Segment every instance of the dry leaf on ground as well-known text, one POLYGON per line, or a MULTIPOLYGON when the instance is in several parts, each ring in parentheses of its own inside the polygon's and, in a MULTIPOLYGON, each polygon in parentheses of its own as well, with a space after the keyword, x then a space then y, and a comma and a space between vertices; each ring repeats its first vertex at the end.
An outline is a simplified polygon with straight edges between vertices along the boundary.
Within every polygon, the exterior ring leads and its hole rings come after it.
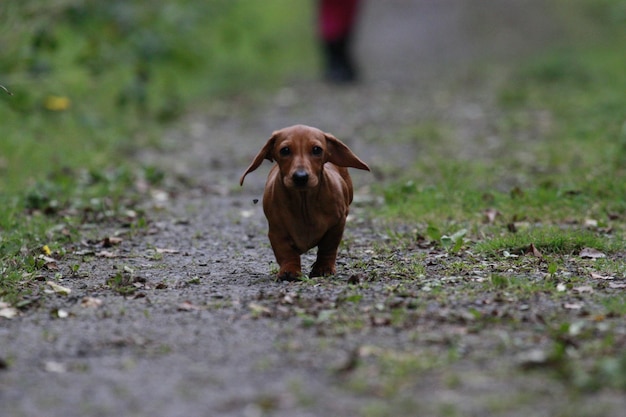
POLYGON ((156 253, 163 254, 176 254, 180 252, 180 251, 176 249, 164 248, 156 248, 156 253))
POLYGON ((615 278, 611 276, 607 276, 591 272, 590 274, 591 278, 595 279, 606 280, 612 280, 615 278))
POLYGON ((10 319, 18 315, 18 310, 15 308, 6 306, 4 307, 0 306, 0 317, 8 319, 10 319))
POLYGON ((89 308, 96 308, 102 305, 102 300, 93 297, 87 296, 82 299, 80 304, 82 307, 89 308))
POLYGON ((598 250, 593 248, 583 248, 580 252, 579 256, 582 258, 587 258, 594 259, 605 258, 606 256, 605 254, 598 250))
POLYGON ((123 241, 123 239, 119 237, 105 237, 102 242, 102 246, 105 247, 110 247, 121 244, 123 241))
POLYGON ((573 290, 574 292, 581 293, 593 293, 593 288, 590 286, 581 286, 577 287, 574 287, 573 290))
POLYGON ((534 244, 535 243, 531 243, 529 247, 527 249, 525 253, 529 255, 532 255, 536 257, 541 258, 543 257, 542 253, 538 250, 534 244))
POLYGON ((47 281, 46 284, 51 287, 51 292, 63 295, 68 295, 71 293, 71 289, 60 285, 56 283, 51 281, 47 281))
POLYGON ((199 310, 200 308, 192 303, 188 301, 183 301, 185 302, 180 303, 177 307, 179 311, 188 311, 199 310))

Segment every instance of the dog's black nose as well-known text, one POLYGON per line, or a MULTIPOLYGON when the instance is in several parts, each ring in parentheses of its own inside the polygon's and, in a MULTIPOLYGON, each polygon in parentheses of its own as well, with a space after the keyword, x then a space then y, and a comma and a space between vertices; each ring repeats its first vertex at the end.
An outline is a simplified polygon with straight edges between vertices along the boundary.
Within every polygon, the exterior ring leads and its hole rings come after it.
POLYGON ((309 177, 308 173, 304 170, 297 170, 292 176, 293 181, 296 186, 301 187, 305 186, 308 182, 309 177))

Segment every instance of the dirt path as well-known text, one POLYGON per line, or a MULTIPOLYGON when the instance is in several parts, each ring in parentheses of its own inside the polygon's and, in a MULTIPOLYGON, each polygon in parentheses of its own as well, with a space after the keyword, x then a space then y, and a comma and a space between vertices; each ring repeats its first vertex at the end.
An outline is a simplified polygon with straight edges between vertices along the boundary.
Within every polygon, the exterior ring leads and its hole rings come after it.
MULTIPOLYGON (((19 318, 0 322, 1 355, 12 364, 0 373, 0 416, 264 416, 444 415, 447 406, 463 415, 483 415, 494 402, 522 391, 538 394, 535 405, 501 410, 506 415, 531 415, 539 409, 549 413, 552 397, 560 394, 558 387, 538 387, 526 376, 505 383, 498 375, 502 364, 490 362, 488 354, 501 343, 496 333, 482 340, 470 334, 463 337, 461 349, 481 348, 486 352, 454 364, 455 376, 464 383, 443 377, 431 365, 459 339, 460 326, 441 326, 436 319, 422 318, 418 327, 403 331, 379 324, 370 310, 393 297, 394 277, 378 279, 355 295, 345 283, 359 260, 368 259, 370 272, 382 277, 388 262, 403 262, 404 253, 392 259, 372 259, 371 244, 386 238, 368 215, 367 186, 411 163, 419 149, 405 144, 394 144, 394 133, 442 111, 455 124, 468 123, 478 130, 486 121, 469 115, 472 103, 455 98, 462 86, 457 81, 480 60, 503 59, 537 47, 558 34, 544 1, 429 1, 367 1, 359 36, 358 53, 366 80, 355 88, 336 89, 311 81, 289 85, 262 101, 244 99, 215 103, 189 117, 187 125, 169 134, 162 153, 147 153, 140 158, 193 180, 193 186, 177 194, 158 194, 146 205, 152 223, 134 236, 124 230, 122 243, 109 249, 113 258, 93 257, 101 248, 78 245, 63 272, 74 262, 82 262, 79 276, 67 276, 60 282, 73 290, 69 296, 49 295, 40 307, 19 318), (274 129, 301 122, 333 132, 374 168, 374 174, 354 172, 358 198, 367 202, 355 205, 337 278, 328 282, 276 283, 270 273, 273 261, 261 208, 251 201, 260 198, 268 165, 248 177, 242 190, 237 183, 243 169, 274 129), (355 360, 381 359, 417 350, 424 362, 407 369, 420 374, 410 382, 411 392, 390 405, 380 400, 385 381, 367 381, 368 374, 351 375, 355 360), (110 289, 105 281, 116 276, 135 289, 127 298, 110 289), (86 295, 102 301, 98 308, 83 305, 86 295), (346 320, 327 320, 341 307, 346 320)), ((98 240, 117 231, 94 228, 84 233, 98 240)), ((480 100, 480 91, 472 91, 472 98, 480 100)))

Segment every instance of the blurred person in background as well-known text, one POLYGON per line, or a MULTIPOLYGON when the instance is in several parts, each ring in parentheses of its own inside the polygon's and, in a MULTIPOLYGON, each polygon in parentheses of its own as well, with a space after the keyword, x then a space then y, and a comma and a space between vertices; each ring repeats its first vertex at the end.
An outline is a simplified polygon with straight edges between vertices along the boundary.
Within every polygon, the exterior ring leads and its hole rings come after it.
POLYGON ((360 0, 318 0, 318 34, 322 49, 324 69, 324 79, 330 83, 339 84, 346 84, 356 81, 358 77, 356 65, 352 53, 352 46, 353 36, 360 0))

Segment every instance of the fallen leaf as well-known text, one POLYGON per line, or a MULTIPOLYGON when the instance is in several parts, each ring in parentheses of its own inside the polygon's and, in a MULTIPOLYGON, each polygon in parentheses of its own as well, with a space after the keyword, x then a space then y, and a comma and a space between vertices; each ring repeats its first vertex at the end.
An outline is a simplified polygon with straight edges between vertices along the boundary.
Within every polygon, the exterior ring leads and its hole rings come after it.
MULTIPOLYGON (((44 267, 49 270, 54 271, 60 270, 57 264, 57 260, 53 258, 42 254, 38 258, 43 260, 44 262, 44 267)), ((48 246, 44 246, 45 249, 48 246)))
POLYGON ((79 250, 74 252, 74 255, 80 256, 84 256, 93 255, 96 253, 94 251, 89 249, 84 249, 86 250, 79 250))
POLYGON ((525 254, 532 255, 536 257, 541 258, 543 257, 542 253, 538 250, 534 244, 535 243, 531 243, 529 247, 526 249, 525 254))
POLYGON ((615 278, 611 276, 606 276, 591 272, 590 274, 591 278, 595 279, 608 280, 612 280, 615 278))
POLYGON ((67 370, 65 365, 59 362, 51 361, 46 361, 44 364, 44 369, 46 372, 57 373, 65 373, 67 370))
POLYGON ((370 321, 373 326, 386 326, 390 324, 391 324, 391 318, 385 315, 381 316, 376 316, 373 315, 370 317, 370 321))
POLYGON ((44 266, 47 270, 54 271, 58 271, 59 269, 59 268, 56 262, 46 262, 44 265, 44 266))
POLYGON ((584 225, 587 227, 594 228, 598 226, 598 221, 594 219, 585 219, 584 221, 584 225))
POLYGON ((163 253, 172 254, 176 254, 180 252, 179 250, 166 248, 156 248, 156 253, 163 254, 163 253))
POLYGON ((484 212, 485 219, 487 224, 493 224, 495 221, 498 215, 500 214, 498 210, 491 208, 487 208, 484 212))
POLYGON ((52 263, 56 262, 56 259, 53 258, 48 256, 40 255, 39 254, 39 259, 41 259, 45 261, 47 263, 52 263))
POLYGON ((382 349, 376 346, 370 345, 363 345, 358 348, 358 356, 362 358, 365 358, 374 356, 378 356, 382 354, 382 349))
POLYGON ((249 308, 254 315, 261 316, 269 316, 271 315, 271 311, 269 308, 257 303, 252 302, 248 306, 249 308))
POLYGON ((82 299, 80 304, 82 307, 89 308, 96 308, 102 305, 102 300, 93 297, 87 296, 82 299))
POLYGON ((568 334, 572 336, 577 336, 581 334, 586 325, 586 321, 576 321, 578 322, 571 323, 568 330, 568 334))
POLYGON ((106 258, 115 258, 119 256, 118 254, 108 251, 107 251, 104 250, 97 253, 96 252, 96 256, 106 258))
POLYGON ((121 244, 123 241, 123 239, 118 237, 105 237, 102 242, 102 246, 105 247, 110 247, 121 244))
POLYGON ((605 258, 606 256, 605 254, 596 249, 592 248, 583 248, 580 252, 579 256, 582 258, 587 258, 594 259, 605 258))
POLYGON ((577 287, 575 287, 572 289, 576 292, 581 293, 593 293, 593 288, 590 286, 581 286, 577 287))
POLYGON ((50 286, 53 292, 59 294, 64 295, 68 295, 71 293, 71 289, 66 287, 64 287, 51 281, 50 281, 45 282, 50 286))
POLYGON ((550 357, 548 353, 543 350, 539 349, 533 349, 533 350, 520 354, 517 359, 519 366, 525 369, 533 369, 543 367, 549 365, 550 361, 550 357))
POLYGON ((1 308, 0 309, 0 317, 8 319, 10 319, 18 315, 18 311, 16 308, 10 307, 3 307, 1 308))
POLYGON ((626 287, 626 283, 621 282, 619 283, 615 283, 611 282, 613 283, 609 283, 609 288, 614 289, 625 289, 626 287))
POLYGON ((184 301, 184 302, 179 304, 178 306, 178 310, 181 311, 192 311, 201 309, 197 306, 188 301, 184 301))
POLYGON ((154 201, 158 203, 163 203, 168 201, 169 199, 169 195, 166 191, 154 189, 153 188, 150 192, 154 201))
POLYGON ((137 216, 137 212, 131 209, 129 209, 124 212, 124 214, 125 216, 130 219, 135 219, 137 216))
POLYGON ((44 106, 47 110, 54 111, 62 111, 67 110, 70 106, 71 102, 69 98, 64 96, 48 95, 44 100, 44 106))

